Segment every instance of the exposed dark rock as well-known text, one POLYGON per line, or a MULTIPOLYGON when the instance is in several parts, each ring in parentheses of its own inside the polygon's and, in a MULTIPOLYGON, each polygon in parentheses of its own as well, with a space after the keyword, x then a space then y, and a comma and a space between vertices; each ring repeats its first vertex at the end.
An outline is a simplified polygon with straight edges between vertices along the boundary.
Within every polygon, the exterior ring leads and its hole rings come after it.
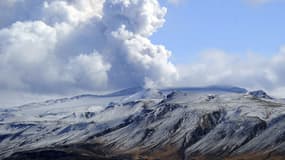
POLYGON ((249 92, 249 95, 251 95, 256 98, 273 99, 273 98, 268 95, 267 94, 267 93, 262 90, 256 90, 258 91, 253 91, 249 92))

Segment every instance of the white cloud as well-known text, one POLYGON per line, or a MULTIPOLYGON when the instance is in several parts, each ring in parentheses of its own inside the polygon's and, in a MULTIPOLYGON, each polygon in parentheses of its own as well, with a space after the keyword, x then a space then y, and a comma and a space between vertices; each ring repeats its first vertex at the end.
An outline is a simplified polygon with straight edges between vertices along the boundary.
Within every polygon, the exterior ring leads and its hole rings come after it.
POLYGON ((280 52, 271 58, 267 59, 256 54, 249 54, 245 57, 238 57, 220 50, 211 50, 203 53, 199 61, 185 66, 175 66, 168 60, 172 53, 163 46, 154 44, 148 39, 156 30, 163 26, 166 9, 160 6, 157 0, 67 0, 48 0, 44 1, 24 0, 11 0, 7 1, 0 1, 0 93, 11 92, 27 93, 31 94, 38 93, 53 93, 57 94, 74 93, 80 91, 101 90, 139 86, 152 86, 185 85, 185 86, 222 84, 237 85, 255 89, 259 88, 268 90, 280 95, 283 90, 280 86, 285 86, 285 49, 281 48, 280 52))
POLYGON ((285 84, 285 50, 281 48, 279 52, 276 55, 269 59, 261 56, 259 54, 249 53, 245 57, 241 57, 234 54, 227 53, 221 50, 209 50, 201 54, 201 58, 196 62, 192 64, 184 66, 179 66, 180 75, 182 76, 180 81, 180 85, 211 85, 215 84, 222 85, 232 85, 245 87, 251 89, 264 89, 270 92, 271 94, 285 97, 285 93, 281 94, 280 90, 285 84))
POLYGON ((151 82, 157 85, 165 85, 169 84, 179 76, 174 65, 169 62, 170 51, 166 50, 164 46, 152 44, 148 38, 159 28, 163 26, 166 9, 160 6, 157 0, 105 0, 48 0, 44 1, 24 0, 16 1, 10 0, 0 2, 0 86, 0 90, 14 90, 23 92, 40 93, 50 93, 69 92, 79 90, 103 90, 113 88, 121 88, 142 85, 151 82))
POLYGON ((253 5, 260 5, 268 3, 275 1, 277 0, 246 0, 247 2, 253 5))
POLYGON ((70 60, 67 67, 68 67, 66 72, 72 75, 70 75, 73 79, 73 84, 82 83, 82 86, 88 87, 85 89, 96 89, 98 85, 104 88, 105 88, 108 82, 108 77, 107 72, 111 69, 111 65, 103 61, 102 57, 100 54, 96 53, 93 53, 89 54, 81 54, 73 59, 70 60))
POLYGON ((183 0, 168 0, 168 2, 176 5, 180 4, 183 0))

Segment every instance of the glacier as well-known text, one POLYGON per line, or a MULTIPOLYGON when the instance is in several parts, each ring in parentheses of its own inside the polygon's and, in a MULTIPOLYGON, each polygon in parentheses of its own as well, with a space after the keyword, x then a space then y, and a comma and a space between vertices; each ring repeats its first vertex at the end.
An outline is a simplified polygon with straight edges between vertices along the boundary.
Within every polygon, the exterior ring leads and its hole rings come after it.
POLYGON ((87 160, 91 159, 120 160, 159 160, 192 160, 209 159, 213 160, 262 159, 285 159, 285 100, 275 98, 268 95, 262 90, 252 91, 237 87, 225 86, 210 86, 206 87, 164 88, 155 89, 151 88, 145 89, 141 87, 131 88, 104 95, 81 95, 69 98, 57 99, 11 107, 0 108, 0 159, 11 160, 33 159, 42 160, 53 159, 66 160, 87 160))

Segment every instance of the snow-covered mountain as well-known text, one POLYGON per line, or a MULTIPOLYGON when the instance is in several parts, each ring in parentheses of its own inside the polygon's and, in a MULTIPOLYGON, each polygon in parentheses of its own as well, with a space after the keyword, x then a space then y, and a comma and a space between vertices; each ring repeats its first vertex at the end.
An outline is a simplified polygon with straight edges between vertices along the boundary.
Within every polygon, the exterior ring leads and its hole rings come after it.
POLYGON ((285 159, 285 104, 283 100, 274 99, 262 91, 249 92, 243 88, 223 86, 210 86, 212 87, 145 89, 140 87, 127 89, 104 95, 82 95, 73 97, 47 101, 0 109, 0 159, 11 160, 52 160, 56 159, 65 160, 89 160, 93 159, 112 160, 152 160, 156 159, 167 160, 218 159, 285 159))

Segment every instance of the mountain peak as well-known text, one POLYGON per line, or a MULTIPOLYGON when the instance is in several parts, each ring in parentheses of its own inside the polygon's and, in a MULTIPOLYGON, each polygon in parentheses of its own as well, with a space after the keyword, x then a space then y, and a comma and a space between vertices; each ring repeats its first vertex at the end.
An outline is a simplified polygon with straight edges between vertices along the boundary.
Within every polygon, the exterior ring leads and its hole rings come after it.
POLYGON ((256 98, 273 99, 273 98, 268 95, 265 91, 261 90, 257 90, 255 91, 251 91, 247 94, 251 95, 256 98))

